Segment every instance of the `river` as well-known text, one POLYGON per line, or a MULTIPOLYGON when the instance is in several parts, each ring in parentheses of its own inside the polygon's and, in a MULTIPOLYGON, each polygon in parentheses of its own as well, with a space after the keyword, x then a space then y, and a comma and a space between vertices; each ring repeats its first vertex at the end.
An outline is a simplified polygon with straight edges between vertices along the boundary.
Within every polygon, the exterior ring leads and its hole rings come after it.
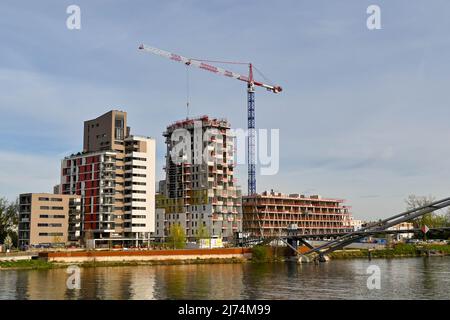
POLYGON ((214 264, 155 266, 105 267, 81 269, 80 278, 81 282, 80 289, 67 289, 66 283, 68 276, 65 269, 37 270, 0 270, 0 299, 227 299, 450 299, 450 257, 433 257, 429 258, 418 258, 359 260, 335 260, 317 265, 289 263, 259 264, 248 263, 240 264, 214 264), (380 289, 368 289, 367 282, 369 275, 366 269, 371 265, 378 265, 380 273, 380 289))

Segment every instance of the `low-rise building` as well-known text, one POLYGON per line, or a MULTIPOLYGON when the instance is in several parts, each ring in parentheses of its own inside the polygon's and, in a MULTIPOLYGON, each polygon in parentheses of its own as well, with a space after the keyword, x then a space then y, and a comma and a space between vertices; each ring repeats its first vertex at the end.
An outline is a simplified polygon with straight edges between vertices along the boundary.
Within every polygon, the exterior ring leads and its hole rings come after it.
POLYGON ((352 230, 353 231, 357 231, 361 229, 362 229, 364 223, 366 223, 363 220, 355 219, 351 216, 349 216, 349 218, 346 222, 346 223, 352 230))
MULTIPOLYGON (((404 222, 399 224, 398 224, 387 229, 387 230, 394 231, 399 231, 410 230, 414 228, 414 227, 413 223, 409 222, 404 222)), ((411 239, 414 235, 414 233, 410 232, 412 233, 398 233, 394 235, 394 238, 398 241, 400 241, 406 239, 411 239)))
POLYGON ((296 225, 300 234, 309 234, 340 233, 353 231, 347 222, 350 216, 349 207, 344 205, 344 199, 335 199, 323 198, 318 195, 307 196, 298 194, 285 194, 265 191, 261 194, 257 194, 243 197, 243 232, 250 236, 283 236, 287 235, 287 229, 289 225, 296 225))
POLYGON ((77 221, 81 211, 81 197, 74 195, 68 195, 44 193, 28 193, 19 195, 19 221, 18 234, 19 248, 38 246, 46 246, 50 247, 67 245, 72 243, 71 236, 72 238, 71 230, 75 229, 79 221, 77 221))

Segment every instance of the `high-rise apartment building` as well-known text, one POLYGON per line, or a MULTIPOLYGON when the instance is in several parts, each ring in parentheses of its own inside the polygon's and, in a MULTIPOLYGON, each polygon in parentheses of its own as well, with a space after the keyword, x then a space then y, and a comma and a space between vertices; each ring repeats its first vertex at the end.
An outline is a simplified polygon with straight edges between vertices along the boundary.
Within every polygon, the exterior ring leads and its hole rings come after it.
POLYGON ((18 236, 19 248, 38 246, 62 246, 74 243, 73 239, 75 235, 72 230, 74 230, 79 222, 75 219, 80 217, 81 209, 81 201, 80 196, 42 193, 29 193, 19 195, 19 219, 18 236))
POLYGON ((106 150, 113 150, 124 153, 124 139, 130 135, 130 129, 127 125, 127 113, 122 111, 112 110, 94 119, 85 121, 84 124, 83 152, 90 152, 106 150))
POLYGON ((233 157, 234 139, 227 121, 204 116, 199 118, 179 121, 169 125, 164 133, 167 147, 165 172, 166 176, 165 181, 159 185, 161 190, 157 198, 157 222, 155 237, 164 238, 168 236, 172 225, 177 224, 182 226, 188 239, 195 239, 200 229, 206 230, 207 234, 212 237, 220 237, 227 241, 231 241, 234 237, 235 233, 240 231, 242 226, 241 193, 234 177, 234 161, 233 157), (183 139, 183 145, 179 144, 183 139))
POLYGON ((350 218, 349 207, 344 205, 344 199, 335 199, 323 198, 318 195, 307 196, 298 194, 286 194, 265 191, 261 194, 257 194, 243 197, 243 232, 255 237, 266 236, 286 236, 288 227, 295 224, 300 234, 314 234, 333 233, 350 232, 354 229, 349 226, 348 222, 350 218))
POLYGON ((67 157, 62 161, 61 182, 61 190, 63 194, 75 194, 82 197, 82 223, 80 227, 80 240, 93 239, 109 241, 117 240, 122 242, 127 241, 131 243, 148 241, 150 234, 155 231, 155 140, 150 138, 130 135, 130 130, 126 125, 127 116, 125 112, 113 110, 93 120, 86 121, 84 127, 84 152, 67 157))

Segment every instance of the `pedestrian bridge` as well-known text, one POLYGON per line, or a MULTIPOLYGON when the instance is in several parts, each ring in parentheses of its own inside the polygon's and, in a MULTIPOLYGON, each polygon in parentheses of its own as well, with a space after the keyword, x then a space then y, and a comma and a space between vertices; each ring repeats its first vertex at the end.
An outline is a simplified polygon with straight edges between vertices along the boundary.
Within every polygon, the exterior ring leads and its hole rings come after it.
MULTIPOLYGON (((268 244, 275 240, 283 241, 287 245, 294 250, 300 262, 318 261, 323 262, 328 260, 328 255, 334 251, 339 250, 366 237, 374 236, 380 234, 416 233, 423 230, 419 229, 399 230, 388 230, 388 229, 401 223, 410 221, 427 214, 450 206, 450 197, 449 197, 414 209, 412 209, 368 225, 359 230, 348 233, 318 234, 300 234, 299 230, 289 229, 286 236, 275 236, 259 238, 247 239, 246 244, 268 244), (313 246, 306 240, 311 239, 330 239, 327 242, 316 247, 313 246), (299 242, 308 248, 306 251, 302 250, 300 251, 298 247, 299 242)), ((428 231, 445 230, 450 230, 450 228, 435 228, 428 231)))

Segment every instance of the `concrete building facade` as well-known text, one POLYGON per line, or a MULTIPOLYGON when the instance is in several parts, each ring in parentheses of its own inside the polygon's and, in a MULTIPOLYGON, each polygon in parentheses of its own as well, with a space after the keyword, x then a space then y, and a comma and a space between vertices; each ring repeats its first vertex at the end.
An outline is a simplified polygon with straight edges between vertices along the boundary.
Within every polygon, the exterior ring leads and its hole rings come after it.
POLYGON ((77 220, 81 213, 81 197, 74 195, 67 195, 44 193, 27 193, 19 195, 19 221, 18 234, 19 248, 38 246, 63 246, 73 243, 73 235, 70 231, 76 228, 79 223, 77 220))
POLYGON ((163 239, 169 235, 171 226, 176 224, 181 225, 188 239, 193 241, 201 230, 206 231, 207 236, 221 238, 225 241, 232 241, 236 232, 242 231, 242 223, 241 190, 237 187, 234 175, 234 161, 233 157, 234 139, 227 121, 204 116, 198 118, 179 121, 169 125, 164 133, 167 149, 166 155, 165 180, 159 184, 160 192, 157 198, 157 216, 155 237, 163 239), (184 147, 180 147, 180 141, 184 141, 184 147))

